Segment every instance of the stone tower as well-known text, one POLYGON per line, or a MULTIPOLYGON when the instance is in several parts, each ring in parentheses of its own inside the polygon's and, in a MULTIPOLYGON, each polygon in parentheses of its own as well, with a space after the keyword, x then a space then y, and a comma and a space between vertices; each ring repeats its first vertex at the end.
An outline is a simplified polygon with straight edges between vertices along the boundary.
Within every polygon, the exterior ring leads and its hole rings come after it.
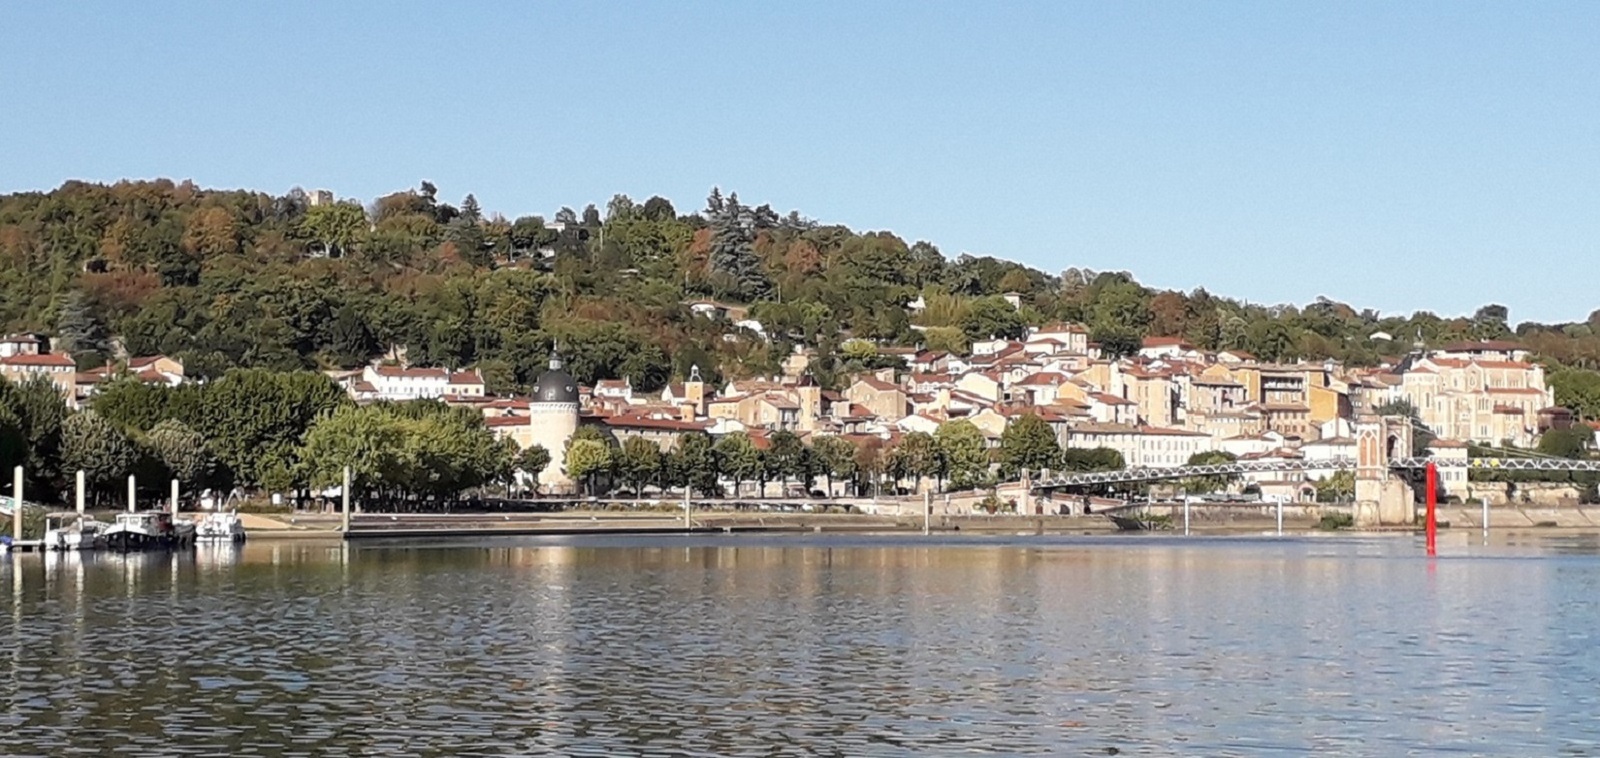
POLYGON ((692 365, 689 376, 684 386, 686 396, 684 400, 685 404, 693 406, 695 417, 703 416, 706 412, 705 386, 698 365, 692 365))
POLYGON ((1357 449, 1354 520, 1358 526, 1409 525, 1416 519, 1412 491, 1390 468, 1390 461, 1412 457, 1412 420, 1401 416, 1361 415, 1355 421, 1357 449))
POLYGON ((538 378, 530 404, 530 444, 542 445, 550 454, 551 462, 538 476, 539 485, 546 493, 565 494, 575 490, 574 481, 565 473, 565 449, 578 424, 579 396, 575 380, 564 369, 564 364, 557 350, 553 348, 550 356, 549 369, 538 378))

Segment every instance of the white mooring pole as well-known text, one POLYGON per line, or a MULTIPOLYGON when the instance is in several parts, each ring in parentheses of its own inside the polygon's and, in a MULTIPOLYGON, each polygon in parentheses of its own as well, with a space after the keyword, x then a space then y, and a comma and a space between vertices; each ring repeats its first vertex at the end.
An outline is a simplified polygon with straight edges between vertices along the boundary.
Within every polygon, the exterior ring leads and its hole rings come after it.
POLYGON ((175 522, 179 515, 180 507, 180 482, 175 478, 170 481, 170 504, 171 514, 175 522))
POLYGON ((75 497, 76 511, 80 517, 84 515, 86 510, 86 473, 82 470, 77 470, 75 478, 75 497))
POLYGON ((931 491, 925 491, 924 496, 924 515, 923 534, 927 535, 931 534, 931 518, 932 508, 931 491))
POLYGON ((341 531, 346 533, 350 530, 351 510, 351 498, 352 474, 350 466, 344 466, 343 473, 341 495, 341 531))
POLYGON ((1191 506, 1189 498, 1186 495, 1184 499, 1183 508, 1183 516, 1184 532, 1185 536, 1190 535, 1190 514, 1191 506))
POLYGON ((1486 496, 1481 499, 1481 518, 1483 538, 1486 545, 1489 533, 1489 504, 1486 496))
POLYGON ((127 511, 131 513, 136 511, 136 480, 135 475, 129 474, 127 481, 127 511))
POLYGON ((24 469, 19 465, 14 468, 13 475, 13 500, 12 504, 13 510, 12 518, 13 534, 13 540, 21 542, 23 535, 24 469))

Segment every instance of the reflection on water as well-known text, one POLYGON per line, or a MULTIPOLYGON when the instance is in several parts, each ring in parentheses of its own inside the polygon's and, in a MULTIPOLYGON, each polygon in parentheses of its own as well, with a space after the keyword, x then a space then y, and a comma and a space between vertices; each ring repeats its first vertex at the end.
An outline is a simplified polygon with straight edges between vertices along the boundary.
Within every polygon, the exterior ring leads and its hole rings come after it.
POLYGON ((432 547, 275 543, 204 547, 192 554, 55 554, 25 557, 4 568, 11 651, 0 657, 0 752, 9 755, 123 750, 167 754, 670 754, 697 755, 993 753, 1168 755, 1392 755, 1439 751, 1497 755, 1600 755, 1600 659, 1593 636, 1600 621, 1600 544, 1585 537, 1479 545, 1465 533, 1442 540, 1443 559, 1428 562, 1411 540, 932 539, 900 537, 527 539, 432 547))

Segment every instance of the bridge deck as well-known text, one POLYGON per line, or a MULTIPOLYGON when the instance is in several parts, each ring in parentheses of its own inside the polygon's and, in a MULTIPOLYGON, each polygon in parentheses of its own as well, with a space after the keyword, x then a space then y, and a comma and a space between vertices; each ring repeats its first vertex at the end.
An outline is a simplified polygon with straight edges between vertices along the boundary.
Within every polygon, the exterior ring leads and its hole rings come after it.
MULTIPOLYGON (((1068 487, 1128 483, 1214 476, 1232 476, 1250 473, 1297 472, 1330 472, 1357 469, 1357 461, 1347 458, 1319 460, 1252 461, 1172 467, 1140 467, 1110 471, 1064 474, 1043 478, 1032 485, 1037 489, 1052 489, 1068 487)), ((1398 470, 1419 470, 1432 463, 1439 468, 1464 468, 1474 470, 1580 472, 1600 472, 1600 460, 1583 460, 1540 458, 1478 458, 1456 459, 1407 458, 1390 461, 1388 468, 1398 470)))

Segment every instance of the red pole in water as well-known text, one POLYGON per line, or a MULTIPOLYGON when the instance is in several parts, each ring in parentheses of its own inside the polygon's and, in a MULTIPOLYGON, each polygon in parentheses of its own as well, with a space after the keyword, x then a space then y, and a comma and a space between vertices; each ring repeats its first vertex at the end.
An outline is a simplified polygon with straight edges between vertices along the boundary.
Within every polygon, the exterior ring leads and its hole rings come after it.
POLYGON ((1438 476, 1436 465, 1430 461, 1426 465, 1426 549, 1429 556, 1436 555, 1436 534, 1437 528, 1436 513, 1438 476))

